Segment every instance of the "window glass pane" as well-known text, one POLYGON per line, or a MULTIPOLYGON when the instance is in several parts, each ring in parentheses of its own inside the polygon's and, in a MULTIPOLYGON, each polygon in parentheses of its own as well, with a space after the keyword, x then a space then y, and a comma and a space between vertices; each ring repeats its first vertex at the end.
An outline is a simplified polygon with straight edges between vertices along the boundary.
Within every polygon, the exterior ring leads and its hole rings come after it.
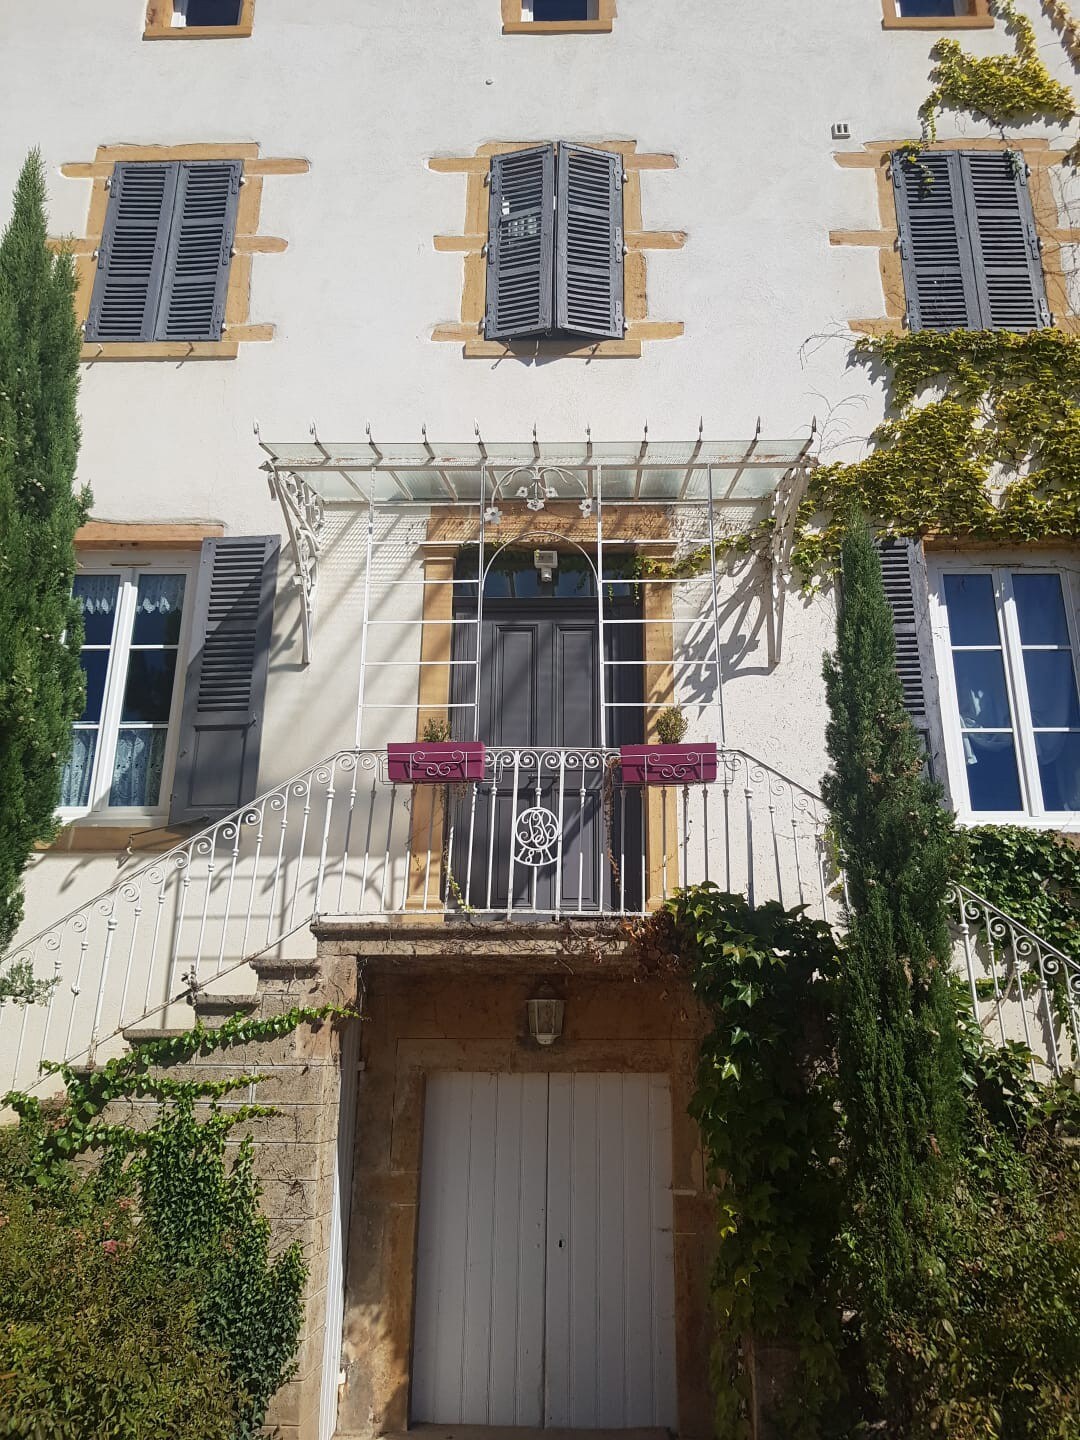
POLYGON ((186 22, 188 26, 218 26, 237 25, 240 19, 241 9, 241 0, 187 0, 186 13, 186 22))
POLYGON ((179 640, 185 585, 185 575, 174 575, 143 574, 139 580, 132 640, 134 645, 176 645, 179 640))
POLYGON ((899 0, 898 10, 901 17, 905 18, 928 17, 953 17, 971 13, 966 0, 899 0))
POLYGON ((86 700, 80 720, 89 723, 99 722, 101 717, 110 651, 106 650, 85 650, 81 652, 80 659, 86 682, 86 700))
POLYGON ((1013 574, 1012 579, 1022 644, 1027 645, 1047 645, 1070 646, 1070 639, 1060 578, 1056 575, 1013 574))
POLYGON ((964 749, 971 810, 977 812, 1020 811, 1022 806, 1014 743, 1011 734, 983 734, 969 732, 964 735, 964 749))
POLYGON ((978 729, 1009 729, 1012 724, 1001 651, 954 651, 953 659, 959 709, 962 726, 978 729))
POLYGON ((1080 809, 1080 732, 1043 732, 1036 735, 1035 742, 1045 809, 1049 811, 1068 811, 1080 809))
POLYGON ((164 728, 129 729, 121 727, 118 736, 109 801, 110 806, 155 806, 159 801, 167 732, 164 728))
POLYGON ((1024 650, 1024 664, 1033 724, 1035 728, 1047 727, 1052 728, 1080 727, 1080 712, 1071 652, 1067 650, 1024 650))
POLYGON ((71 755, 63 771, 59 803, 63 807, 83 807, 88 804, 93 766, 97 745, 98 733, 97 729, 74 729, 71 755))
POLYGON ((987 574, 946 574, 944 583, 945 595, 952 646, 983 645, 1000 645, 992 577, 987 574))
POLYGON ((131 651, 121 719, 125 722, 167 722, 170 712, 177 652, 165 650, 131 651))
POLYGON ((79 575, 73 581, 73 595, 83 614, 84 645, 110 645, 114 627, 120 583, 119 577, 114 575, 79 575))
POLYGON ((538 22, 551 21, 577 21, 590 19, 588 0, 533 0, 533 19, 538 22))

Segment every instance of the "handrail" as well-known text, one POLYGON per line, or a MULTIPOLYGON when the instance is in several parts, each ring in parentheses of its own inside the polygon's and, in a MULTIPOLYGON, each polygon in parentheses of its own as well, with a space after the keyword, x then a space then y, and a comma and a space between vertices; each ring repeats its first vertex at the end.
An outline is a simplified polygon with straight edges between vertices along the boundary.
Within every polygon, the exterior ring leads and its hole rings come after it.
MULTIPOLYGON (((803 906, 835 924, 837 903, 825 840, 827 813, 820 795, 743 749, 720 748, 715 783, 630 785, 615 776, 613 747, 500 747, 488 753, 484 779, 445 785, 395 783, 383 750, 342 747, 115 880, 108 888, 10 948, 0 965, 26 960, 37 977, 55 981, 47 1003, 33 1006, 0 1005, 0 1057, 14 1057, 10 1084, 28 1084, 47 1055, 95 1057, 100 1046, 263 954, 309 959, 316 949, 309 927, 317 917, 337 916, 364 923, 388 916, 476 913, 517 919, 641 915, 686 885, 709 880, 758 904, 766 900, 803 906)), ((1080 963, 961 884, 949 893, 976 1014, 991 991, 1001 1036, 1021 1038, 1059 1070, 1067 1060, 1056 1033, 1067 1010, 1072 1055, 1080 1055, 1080 963)))

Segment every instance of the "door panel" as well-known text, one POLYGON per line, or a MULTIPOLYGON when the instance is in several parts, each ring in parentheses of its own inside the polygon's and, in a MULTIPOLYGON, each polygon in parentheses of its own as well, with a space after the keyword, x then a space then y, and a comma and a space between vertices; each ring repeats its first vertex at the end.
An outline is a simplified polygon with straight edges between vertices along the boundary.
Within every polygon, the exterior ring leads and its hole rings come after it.
POLYGON ((414 1420, 490 1425, 542 1425, 542 1368, 543 1294, 547 1103, 547 1077, 436 1073, 428 1078, 423 1141, 411 1406, 414 1420))
POLYGON ((670 1092, 666 1076, 608 1075, 494 1076, 439 1074, 428 1078, 420 1199, 411 1413, 414 1422, 592 1428, 677 1427, 674 1363, 674 1265, 672 1225, 670 1092))
MULTIPOLYGON (((595 749, 599 743, 599 640, 596 606, 541 598, 529 602, 485 601, 477 710, 478 737, 497 753, 500 747, 531 750, 534 762, 517 770, 506 764, 472 796, 456 803, 454 832, 463 839, 454 868, 457 887, 472 909, 510 910, 511 870, 514 908, 550 913, 639 907, 641 823, 640 794, 616 789, 610 804, 612 866, 604 810, 602 768, 567 767, 560 782, 558 767, 544 761, 544 751, 555 749, 595 749), (554 814, 561 839, 560 858, 533 867, 520 861, 521 849, 510 846, 520 815, 533 808, 554 814), (619 855, 627 856, 625 901, 619 893, 619 855)), ((605 630, 605 649, 609 662, 607 669, 609 746, 642 738, 641 633, 636 625, 615 625, 605 630)), ((469 664, 453 666, 456 725, 462 737, 472 734, 470 702, 477 672, 469 664)), ((458 607, 454 655, 458 662, 474 659, 477 632, 473 602, 458 607)), ((637 612, 637 606, 623 602, 616 608, 621 619, 637 612)))
POLYGON ((631 1075, 552 1075, 550 1098, 545 1373, 546 1425, 579 1428, 621 1428, 665 1426, 677 1431, 674 1367, 674 1255, 672 1215, 670 1094, 667 1077, 631 1075))

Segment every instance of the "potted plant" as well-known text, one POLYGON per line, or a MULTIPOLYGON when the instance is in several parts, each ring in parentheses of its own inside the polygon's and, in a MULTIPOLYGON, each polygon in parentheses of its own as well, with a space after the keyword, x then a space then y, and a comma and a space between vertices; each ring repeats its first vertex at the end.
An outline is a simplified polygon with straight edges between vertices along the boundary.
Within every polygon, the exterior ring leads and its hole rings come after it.
POLYGON ((389 742, 387 748, 389 780, 394 783, 423 784, 443 784, 483 780, 485 768, 485 745, 481 742, 451 741, 448 722, 442 718, 431 718, 424 725, 421 739, 413 742, 389 742))
POLYGON ((717 774, 717 745, 712 742, 683 744, 688 722, 679 706, 671 706, 661 712, 654 723, 658 744, 622 746, 620 750, 620 761, 623 783, 631 785, 677 785, 715 781, 717 774))

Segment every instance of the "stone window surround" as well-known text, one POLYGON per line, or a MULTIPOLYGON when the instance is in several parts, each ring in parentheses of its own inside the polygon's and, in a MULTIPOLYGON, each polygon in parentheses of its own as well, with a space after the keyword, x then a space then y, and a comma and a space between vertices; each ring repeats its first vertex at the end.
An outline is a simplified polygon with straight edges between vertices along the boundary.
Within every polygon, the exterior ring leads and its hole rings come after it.
POLYGON ((117 162, 169 162, 189 160, 242 160, 243 171, 221 341, 84 342, 80 358, 86 362, 147 360, 236 359, 240 343, 273 340, 275 325, 250 321, 250 291, 253 255, 283 253, 289 244, 285 239, 259 234, 263 179, 267 176, 304 174, 310 168, 307 159, 259 158, 259 143, 170 145, 166 146, 120 145, 98 146, 93 162, 74 162, 60 165, 61 174, 70 179, 88 179, 93 182, 85 236, 53 240, 55 246, 65 245, 74 256, 77 271, 76 316, 80 326, 86 322, 97 271, 96 257, 102 241, 109 198, 108 185, 117 162))
MULTIPOLYGON (((1080 318, 1071 307, 1062 256, 1063 246, 1080 244, 1080 229, 1063 226, 1052 182, 1052 169, 1068 159, 1068 151, 1051 149, 1047 138, 1036 138, 1011 141, 983 138, 936 141, 930 148, 937 150, 1013 150, 1021 152, 1030 171, 1029 189, 1035 221, 1041 242, 1041 256, 1048 302, 1054 327, 1071 334, 1080 334, 1080 318)), ((898 242, 898 229, 891 171, 891 155, 908 141, 897 140, 867 142, 862 149, 834 152, 834 159, 841 168, 871 170, 876 180, 880 228, 861 230, 832 230, 829 237, 831 245, 867 247, 877 249, 885 304, 884 316, 850 319, 846 323, 853 332, 874 336, 904 333, 907 305, 898 242)))
POLYGON ((241 12, 238 24, 229 26, 173 26, 171 22, 174 11, 173 0, 148 0, 143 36, 144 40, 184 40, 249 38, 253 30, 255 0, 241 0, 241 12))
MULTIPOLYGON (((416 737, 419 741, 429 720, 449 723, 454 615, 454 582, 456 561, 461 548, 476 542, 475 522, 454 509, 436 506, 431 510, 423 552, 424 588, 416 737)), ((643 585, 643 694, 648 742, 656 743, 655 722, 660 709, 675 701, 673 588, 643 585)), ((411 859, 406 910, 425 911, 430 893, 441 893, 444 813, 435 786, 419 786, 414 793, 410 835, 411 859)), ((596 520, 583 518, 574 505, 556 501, 538 515, 516 505, 508 509, 499 528, 498 545, 534 545, 539 542, 562 552, 578 553, 596 545, 596 520)), ((660 794, 646 794, 643 819, 646 854, 646 908, 657 909, 678 885, 678 850, 674 808, 665 807, 660 794)), ((605 515, 605 533, 609 541, 651 534, 665 541, 671 536, 671 519, 664 507, 620 506, 616 503, 605 515)), ((668 552, 655 545, 648 550, 653 559, 667 558, 668 552)))
POLYGON ((523 19, 522 0, 501 0, 502 34, 548 35, 559 34, 586 34, 611 33, 616 12, 616 0, 597 0, 597 18, 583 21, 530 21, 523 19))
POLYGON ((464 358, 517 358, 525 362, 558 358, 641 358, 643 341, 681 338, 685 327, 682 321, 661 321, 648 319, 645 250, 680 250, 687 240, 685 231, 645 231, 642 226, 641 171, 676 169, 677 161, 673 154, 637 153, 637 141, 581 140, 594 148, 622 154, 627 178, 624 188, 624 242, 626 247, 624 289, 626 333, 622 339, 489 341, 483 335, 486 289, 489 186, 487 180, 492 156, 551 142, 550 137, 539 140, 500 141, 481 144, 473 155, 430 157, 428 168, 442 174, 466 175, 466 209, 464 234, 434 236, 435 251, 461 253, 464 257, 464 280, 459 323, 436 324, 431 335, 435 342, 462 342, 464 358))
POLYGON ((969 0, 969 13, 964 15, 944 16, 902 16, 899 12, 899 0, 882 0, 882 29, 934 30, 947 29, 985 29, 994 27, 995 19, 990 10, 989 0, 969 0))

